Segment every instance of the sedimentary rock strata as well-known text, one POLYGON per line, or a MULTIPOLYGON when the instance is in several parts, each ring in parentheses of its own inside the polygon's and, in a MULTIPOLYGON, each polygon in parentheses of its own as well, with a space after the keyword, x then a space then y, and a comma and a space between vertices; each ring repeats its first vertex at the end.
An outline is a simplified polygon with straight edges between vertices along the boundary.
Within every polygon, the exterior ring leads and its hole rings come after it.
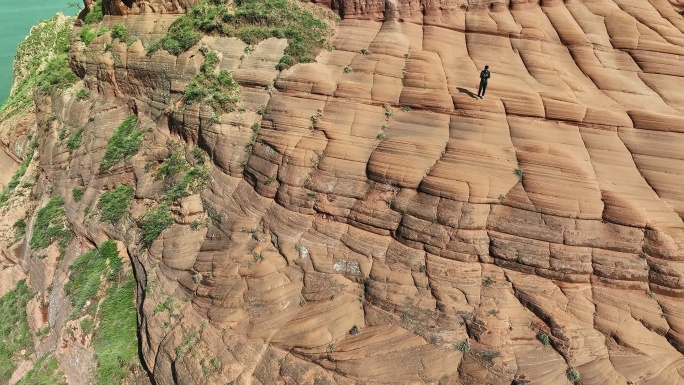
POLYGON ((56 113, 67 127, 85 127, 83 146, 70 155, 52 134, 40 146, 40 163, 53 192, 63 194, 78 185, 87 189, 80 203, 67 199, 67 215, 76 232, 96 243, 110 237, 127 241, 138 279, 142 353, 147 367, 158 384, 226 383, 339 384, 425 383, 438 384, 565 384, 575 369, 582 384, 682 384, 684 341, 684 194, 684 18, 680 4, 651 0, 604 0, 579 2, 405 1, 317 1, 340 16, 328 49, 311 62, 278 71, 276 67, 288 42, 273 38, 250 47, 236 39, 206 35, 196 47, 177 57, 161 51, 148 57, 143 44, 159 36, 191 2, 110 2, 105 24, 123 23, 141 39, 129 46, 102 34, 86 46, 74 40, 71 63, 98 99, 82 102, 69 95, 57 96, 37 114, 40 125, 55 129, 46 117, 56 113), (136 228, 148 205, 163 194, 164 186, 151 172, 178 144, 203 148, 211 160, 208 188, 173 205, 174 223, 146 251, 135 244, 136 228), (242 87, 238 108, 215 119, 207 106, 178 107, 179 96, 202 63, 201 45, 219 53, 219 68, 229 70, 242 87), (104 173, 96 169, 112 130, 131 113, 137 113, 142 127, 152 126, 137 157, 104 173), (122 183, 136 185, 131 224, 117 227, 86 219, 83 212, 103 191, 122 183), (476 100, 478 73, 487 64, 492 72, 485 100, 476 100), (205 364, 215 357, 221 368, 205 377, 205 364))

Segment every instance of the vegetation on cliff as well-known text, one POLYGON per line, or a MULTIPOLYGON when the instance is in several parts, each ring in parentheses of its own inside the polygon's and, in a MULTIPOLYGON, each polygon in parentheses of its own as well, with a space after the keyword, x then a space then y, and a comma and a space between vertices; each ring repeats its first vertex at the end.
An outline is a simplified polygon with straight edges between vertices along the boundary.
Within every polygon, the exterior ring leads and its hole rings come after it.
POLYGON ((172 54, 177 55, 187 50, 199 42, 203 34, 214 34, 239 38, 249 44, 254 44, 271 37, 288 39, 288 46, 279 65, 281 70, 298 63, 311 62, 324 46, 328 35, 327 24, 311 12, 296 2, 285 0, 235 0, 231 9, 226 6, 225 1, 217 0, 206 0, 185 15, 178 18, 171 26, 166 35, 148 47, 149 54, 162 49, 172 54))
POLYGON ((49 20, 42 21, 32 28, 30 35, 19 45, 14 63, 15 85, 10 96, 0 108, 0 119, 5 119, 30 110, 34 107, 33 96, 34 89, 44 93, 65 89, 76 81, 76 77, 68 66, 67 59, 70 46, 70 36, 73 24, 73 18, 59 14, 49 20))
POLYGON ((8 198, 14 190, 19 184, 20 179, 24 176, 33 157, 34 150, 34 146, 33 144, 28 147, 29 149, 21 163, 19 168, 12 176, 10 180, 0 193, 0 207, 4 206, 8 202, 8 198))
POLYGON ((96 378, 97 384, 119 384, 121 380, 130 376, 132 370, 140 366, 137 351, 138 344, 137 335, 137 315, 135 305, 135 280, 131 271, 124 270, 115 241, 109 240, 98 247, 80 256, 70 268, 71 272, 70 281, 64 286, 73 306, 72 317, 85 316, 82 320, 85 332, 93 331, 93 347, 96 353, 97 361, 96 378), (97 296, 103 294, 102 285, 105 286, 103 299, 99 301, 97 296))
POLYGON ((98 202, 97 207, 101 212, 101 220, 107 222, 118 222, 123 216, 127 210, 134 196, 134 187, 127 185, 121 185, 112 190, 103 193, 98 202))
POLYGON ((143 230, 142 243, 144 247, 149 247, 165 229, 171 226, 174 222, 170 212, 170 208, 168 203, 162 203, 161 205, 147 212, 144 217, 142 228, 143 230))
POLYGON ((103 0, 96 0, 92 5, 89 11, 84 18, 84 22, 87 24, 96 24, 100 22, 104 19, 104 15, 103 0))
POLYGON ((28 372, 16 385, 66 385, 67 382, 63 372, 59 368, 57 359, 52 356, 42 356, 34 364, 33 369, 28 372))
POLYGON ((143 132, 135 129, 137 119, 137 115, 131 115, 119 125, 110 139, 100 164, 99 170, 102 172, 106 171, 119 162, 129 158, 136 154, 142 141, 142 136, 143 132))
POLYGON ((217 53, 204 48, 200 49, 205 58, 199 73, 188 83, 184 93, 184 103, 189 104, 197 102, 203 102, 211 106, 216 111, 232 111, 239 100, 240 90, 238 83, 234 81, 230 73, 226 70, 221 70, 217 75, 215 70, 219 60, 217 53))
POLYGON ((0 298, 0 336, 0 383, 6 383, 9 379, 19 363, 30 355, 29 349, 32 345, 32 341, 26 314, 26 306, 32 296, 24 280, 17 282, 16 287, 0 298))
POLYGON ((65 209, 64 208, 64 199, 60 196, 54 196, 49 200, 47 204, 38 211, 32 230, 32 236, 29 244, 32 249, 42 249, 47 247, 56 242, 58 242, 60 249, 64 250, 71 239, 72 235, 71 231, 67 226, 65 209))

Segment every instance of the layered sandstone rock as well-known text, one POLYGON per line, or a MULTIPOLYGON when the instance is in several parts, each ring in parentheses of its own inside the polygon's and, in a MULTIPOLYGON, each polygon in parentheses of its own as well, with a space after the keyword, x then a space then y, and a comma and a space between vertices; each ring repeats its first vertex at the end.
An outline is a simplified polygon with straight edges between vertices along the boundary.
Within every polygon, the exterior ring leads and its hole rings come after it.
POLYGON ((86 46, 74 41, 71 62, 99 99, 80 101, 68 93, 39 107, 39 126, 49 129, 39 150, 41 166, 54 194, 68 195, 74 185, 87 188, 80 203, 67 199, 68 218, 76 232, 97 243, 109 237, 127 241, 139 282, 141 341, 145 364, 158 384, 353 384, 412 383, 438 384, 568 384, 567 368, 576 368, 583 384, 684 384, 684 266, 684 166, 684 19, 669 2, 638 0, 576 2, 398 1, 318 1, 343 16, 331 39, 332 51, 322 51, 314 63, 300 64, 281 72, 275 69, 287 42, 272 38, 248 49, 240 40, 209 36, 178 58, 161 51, 147 57, 143 43, 160 35, 186 5, 173 2, 108 2, 111 12, 104 24, 123 23, 142 40, 129 46, 112 41, 107 33, 86 46), (209 188, 173 205, 175 223, 146 251, 137 246, 134 220, 119 228, 85 218, 83 212, 105 190, 123 182, 137 186, 132 218, 139 221, 147 205, 158 200, 164 186, 148 171, 169 154, 175 143, 203 148, 212 158, 209 188), (220 68, 229 70, 242 86, 238 108, 213 122, 209 107, 177 108, 181 92, 202 63, 199 44, 219 52, 220 68), (140 153, 129 163, 100 174, 98 164, 113 128, 134 111, 144 126, 153 126, 140 153), (83 146, 71 155, 55 136, 58 123, 47 123, 51 113, 68 127, 85 127, 83 146), (474 99, 480 69, 487 64, 493 72, 485 100, 474 99), (254 124, 260 127, 249 156, 254 124), (210 225, 193 229, 195 221, 210 225), (547 335, 549 347, 538 339, 547 335))

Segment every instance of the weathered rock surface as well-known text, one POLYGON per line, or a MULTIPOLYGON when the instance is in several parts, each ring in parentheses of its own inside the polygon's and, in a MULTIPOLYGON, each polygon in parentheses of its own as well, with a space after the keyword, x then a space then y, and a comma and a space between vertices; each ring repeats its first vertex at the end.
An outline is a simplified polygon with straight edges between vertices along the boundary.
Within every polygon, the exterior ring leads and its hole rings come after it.
MULTIPOLYGON (((210 109, 196 107, 174 108, 187 82, 199 69, 203 57, 196 47, 177 57, 161 52, 147 56, 142 42, 112 44, 108 33, 86 46, 74 41, 71 61, 98 100, 80 101, 68 93, 39 104, 38 127, 48 127, 39 150, 42 169, 53 193, 69 197, 73 186, 87 187, 80 203, 67 198, 68 218, 76 232, 97 243, 109 237, 126 240, 138 277, 143 358, 157 384, 391 384, 565 384, 569 367, 577 368, 583 384, 684 384, 684 154, 684 18, 677 13, 682 4, 651 0, 602 0, 581 2, 405 1, 332 1, 316 2, 343 15, 331 40, 334 50, 321 52, 314 63, 300 64, 279 73, 274 69, 287 43, 271 38, 248 50, 236 39, 206 37, 199 43, 219 52, 220 68, 230 70, 243 87, 238 109, 213 122, 210 109), (85 218, 83 212, 105 190, 123 182, 136 185, 136 200, 131 215, 137 221, 162 190, 145 165, 156 166, 177 142, 199 146, 211 156, 209 188, 173 206, 175 222, 146 252, 135 245, 135 224, 116 227, 85 218), (97 168, 111 131, 132 111, 153 131, 145 135, 144 149, 129 163, 100 174, 97 168), (70 155, 56 137, 57 123, 46 122, 52 113, 67 127, 85 127, 83 146, 70 155), (479 69, 488 64, 492 73, 485 100, 475 100, 479 69), (246 150, 255 122, 260 128, 250 157, 246 150), (549 337, 549 347, 538 340, 540 332, 549 337), (210 226, 192 229, 195 220, 210 226)), ((186 2, 109 1, 110 13, 104 23, 122 23, 143 40, 160 36, 186 2)))

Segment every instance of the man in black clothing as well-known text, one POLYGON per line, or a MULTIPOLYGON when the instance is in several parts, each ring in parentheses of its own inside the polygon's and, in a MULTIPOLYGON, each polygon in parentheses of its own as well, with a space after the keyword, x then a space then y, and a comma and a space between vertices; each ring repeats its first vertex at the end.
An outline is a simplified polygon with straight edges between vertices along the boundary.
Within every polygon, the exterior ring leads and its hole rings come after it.
POLYGON ((488 65, 486 65, 484 70, 480 72, 480 81, 478 93, 478 98, 483 99, 484 97, 487 85, 487 82, 490 77, 490 72, 488 69, 488 65))

